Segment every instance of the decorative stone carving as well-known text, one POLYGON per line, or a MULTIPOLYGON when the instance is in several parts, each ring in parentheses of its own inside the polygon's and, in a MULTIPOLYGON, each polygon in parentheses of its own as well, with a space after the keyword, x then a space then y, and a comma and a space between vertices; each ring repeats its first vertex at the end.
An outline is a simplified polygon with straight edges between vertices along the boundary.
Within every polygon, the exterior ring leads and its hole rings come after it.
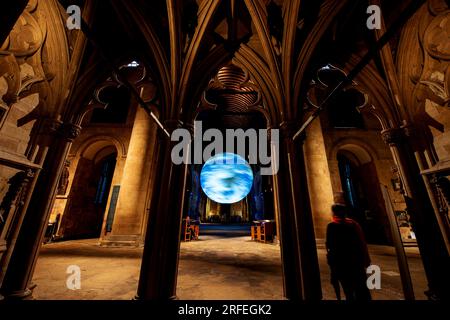
POLYGON ((19 18, 9 36, 0 48, 0 77, 4 77, 8 85, 8 90, 3 96, 3 101, 10 106, 12 104, 18 101, 20 95, 34 84, 43 81, 44 77, 38 74, 43 74, 40 64, 39 50, 42 48, 45 38, 45 33, 38 22, 32 14, 37 5, 37 1, 31 1, 28 5, 24 12, 19 18), (29 65, 30 61, 35 66, 29 65))
POLYGON ((8 184, 10 185, 7 192, 4 197, 0 205, 0 235, 2 235, 3 227, 5 226, 8 219, 9 215, 13 209, 18 207, 23 204, 23 200, 21 196, 20 196, 25 187, 33 176, 34 176, 34 172, 30 170, 22 171, 17 173, 9 179, 8 184))
POLYGON ((230 64, 221 68, 210 82, 204 92, 200 103, 197 110, 198 115, 203 111, 209 110, 218 112, 216 114, 222 113, 221 118, 221 123, 228 128, 238 127, 244 128, 249 126, 251 121, 251 116, 245 114, 255 111, 264 115, 269 119, 266 109, 263 108, 262 96, 258 87, 251 79, 249 73, 238 66, 234 64, 230 64))
POLYGON ((397 61, 398 76, 403 102, 408 119, 400 119, 411 121, 417 129, 416 138, 413 139, 416 147, 421 150, 430 150, 434 163, 450 158, 449 143, 450 133, 448 129, 450 124, 450 44, 449 40, 450 34, 450 11, 449 2, 445 0, 429 0, 412 19, 408 27, 404 29, 399 46, 397 61))
POLYGON ((58 120, 54 119, 45 118, 40 120, 39 134, 44 135, 51 135, 57 132, 60 128, 62 124, 62 122, 58 120))
POLYGON ((58 185, 57 191, 57 195, 64 195, 66 194, 69 183, 69 169, 70 163, 67 159, 65 162, 65 163, 58 185))
POLYGON ((395 146, 399 144, 403 141, 404 137, 403 131, 400 129, 386 129, 388 130, 383 130, 381 134, 383 140, 387 145, 391 146, 395 146))
POLYGON ((416 136, 416 131, 415 127, 411 124, 406 124, 400 127, 403 132, 404 137, 406 137, 409 139, 414 139, 416 136))
MULTIPOLYGON (((335 89, 337 85, 347 77, 346 73, 341 69, 330 64, 321 68, 317 71, 315 79, 311 81, 309 89, 307 93, 307 103, 305 107, 308 111, 311 107, 318 109, 321 105, 330 93, 335 89)), ((362 109, 368 104, 368 96, 361 90, 359 88, 357 83, 353 81, 351 85, 342 88, 342 91, 351 91, 360 98, 356 101, 361 101, 361 105, 355 105, 355 109, 362 109)))
POLYGON ((39 92, 39 104, 33 111, 19 119, 18 126, 22 126, 36 119, 41 115, 56 113, 66 97, 66 93, 68 82, 66 75, 69 66, 68 41, 63 15, 58 6, 57 2, 30 0, 24 11, 17 21, 6 40, 0 47, 0 76, 7 84, 7 91, 3 96, 4 104, 8 106, 7 113, 14 103, 33 93, 39 92))
POLYGON ((435 194, 436 201, 438 208, 439 213, 444 217, 444 221, 446 222, 447 226, 450 226, 450 217, 449 213, 450 203, 450 182, 448 176, 437 174, 433 174, 430 178, 430 182, 432 186, 433 191, 435 194))
POLYGON ((72 141, 80 135, 81 131, 82 128, 78 125, 67 123, 62 125, 61 130, 63 137, 69 141, 72 141))
POLYGON ((448 178, 446 177, 441 176, 436 179, 436 184, 442 193, 443 196, 447 203, 447 207, 448 206, 450 205, 450 182, 448 178))
POLYGON ((151 106, 158 105, 158 92, 156 86, 148 73, 146 68, 142 63, 135 61, 123 64, 119 69, 120 74, 113 72, 109 78, 95 88, 92 99, 88 103, 81 112, 82 116, 77 124, 81 124, 81 120, 86 114, 94 109, 107 109, 110 102, 108 91, 117 89, 125 85, 125 83, 130 84, 143 100, 151 106))
POLYGON ((450 12, 440 14, 433 19, 426 29, 424 35, 422 42, 426 53, 424 70, 420 79, 419 84, 425 87, 423 97, 432 101, 441 106, 450 106, 450 40, 450 12))

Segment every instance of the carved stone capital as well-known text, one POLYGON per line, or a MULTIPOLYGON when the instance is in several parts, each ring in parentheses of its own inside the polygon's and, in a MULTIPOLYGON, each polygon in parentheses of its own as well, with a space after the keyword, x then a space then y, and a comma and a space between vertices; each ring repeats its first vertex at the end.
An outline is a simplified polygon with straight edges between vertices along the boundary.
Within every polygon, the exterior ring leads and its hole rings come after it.
POLYGON ((415 138, 416 134, 416 128, 411 124, 406 124, 402 126, 401 129, 403 131, 403 135, 408 139, 415 138))
POLYGON ((41 121, 39 129, 39 134, 42 135, 52 135, 58 132, 61 127, 62 123, 60 120, 48 118, 45 118, 41 120, 41 121))
POLYGON ((25 172, 25 179, 28 181, 33 178, 34 178, 35 174, 35 171, 31 169, 27 169, 25 172))
POLYGON ((79 125, 77 125, 70 123, 65 123, 61 128, 61 132, 63 137, 69 141, 72 141, 78 137, 81 132, 81 128, 82 129, 79 125))
POLYGON ((397 128, 393 128, 389 129, 386 129, 381 132, 382 138, 385 143, 390 146, 395 146, 401 143, 404 139, 404 133, 401 129, 397 128))

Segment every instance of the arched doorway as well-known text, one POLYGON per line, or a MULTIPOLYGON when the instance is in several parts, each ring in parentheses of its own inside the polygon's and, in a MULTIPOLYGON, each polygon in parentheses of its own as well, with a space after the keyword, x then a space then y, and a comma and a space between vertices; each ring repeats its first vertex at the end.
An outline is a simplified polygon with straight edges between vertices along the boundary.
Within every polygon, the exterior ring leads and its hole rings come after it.
POLYGON ((265 175, 263 170, 266 166, 258 155, 258 150, 267 155, 271 152, 269 136, 260 133, 266 131, 268 126, 258 88, 249 78, 247 73, 239 67, 231 63, 220 68, 205 90, 194 122, 194 136, 203 141, 193 141, 191 154, 202 156, 201 163, 190 164, 184 198, 185 203, 181 228, 180 263, 178 269, 177 295, 183 299, 200 299, 204 297, 211 299, 274 299, 281 298, 283 293, 282 263, 277 231, 277 222, 273 199, 272 176, 265 175), (230 157, 235 160, 238 156, 246 162, 245 169, 238 165, 214 170, 208 174, 208 161, 217 157, 230 157), (209 180, 213 186, 202 183, 202 176, 206 171, 209 180), (240 175, 249 176, 251 171, 251 179, 244 178, 240 175), (243 189, 247 190, 235 197, 243 189), (210 192, 215 187, 217 192, 210 192), (260 148, 255 150, 254 145, 260 148))
POLYGON ((106 141, 97 141, 87 147, 79 157, 70 191, 68 196, 66 208, 61 221, 61 225, 58 233, 64 239, 99 238, 101 234, 105 213, 107 206, 116 165, 117 151, 114 145, 106 141))
POLYGON ((344 195, 345 201, 349 209, 348 216, 361 224, 368 242, 375 244, 386 244, 389 240, 389 231, 386 226, 386 214, 377 171, 374 161, 369 152, 360 146, 351 144, 343 146, 339 149, 337 156, 341 186, 344 195))

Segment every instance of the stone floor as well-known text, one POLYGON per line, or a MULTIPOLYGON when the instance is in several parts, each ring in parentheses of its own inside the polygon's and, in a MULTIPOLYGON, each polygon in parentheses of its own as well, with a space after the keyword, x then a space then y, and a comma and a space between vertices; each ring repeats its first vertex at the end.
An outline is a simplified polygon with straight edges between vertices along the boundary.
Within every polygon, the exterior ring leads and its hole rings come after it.
MULTIPOLYGON (((248 236, 234 235, 229 236, 205 234, 201 236, 199 241, 182 243, 179 270, 177 296, 182 299, 282 299, 282 280, 279 245, 257 243, 250 240, 248 236)), ((33 296, 38 299, 132 299, 136 291, 138 280, 142 248, 111 248, 99 247, 96 240, 78 240, 44 245, 36 269, 33 281, 37 286, 33 296), (67 277, 66 270, 69 265, 78 265, 81 270, 81 289, 74 291, 67 289, 66 284, 67 277)), ((372 261, 382 268, 382 290, 371 291, 374 299, 402 299, 401 284, 393 248, 370 246, 372 261)), ((419 254, 416 248, 407 249, 417 299, 424 299, 425 281, 419 254)), ((334 291, 330 284, 323 245, 319 241, 318 250, 324 299, 335 299, 334 291)))

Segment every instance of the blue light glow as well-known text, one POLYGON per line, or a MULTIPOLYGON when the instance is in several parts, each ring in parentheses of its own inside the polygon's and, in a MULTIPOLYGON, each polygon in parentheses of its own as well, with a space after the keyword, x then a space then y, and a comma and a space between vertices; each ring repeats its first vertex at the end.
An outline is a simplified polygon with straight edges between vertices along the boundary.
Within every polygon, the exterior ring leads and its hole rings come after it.
POLYGON ((203 190, 210 200, 223 204, 229 204, 238 202, 247 196, 252 187, 253 181, 253 174, 250 165, 239 155, 232 153, 222 153, 208 159, 203 167, 200 176, 200 183, 203 190))

